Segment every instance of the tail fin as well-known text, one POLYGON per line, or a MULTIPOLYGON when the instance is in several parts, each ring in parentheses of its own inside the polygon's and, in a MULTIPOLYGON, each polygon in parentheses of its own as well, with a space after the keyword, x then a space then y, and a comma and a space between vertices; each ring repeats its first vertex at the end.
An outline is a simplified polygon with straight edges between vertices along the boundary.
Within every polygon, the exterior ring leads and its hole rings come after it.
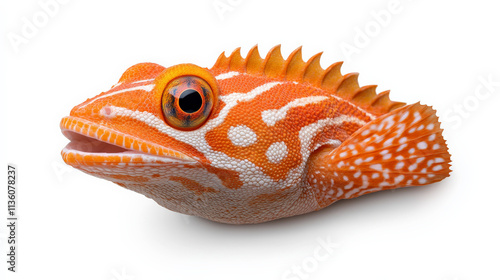
POLYGON ((315 191, 316 198, 322 208, 337 200, 345 198, 351 198, 376 191, 408 186, 424 185, 437 182, 449 176, 450 171, 450 155, 445 141, 442 136, 442 130, 434 109, 428 106, 415 103, 395 110, 372 121, 357 131, 337 148, 332 150, 328 148, 319 151, 312 157, 308 177, 308 181, 315 191))

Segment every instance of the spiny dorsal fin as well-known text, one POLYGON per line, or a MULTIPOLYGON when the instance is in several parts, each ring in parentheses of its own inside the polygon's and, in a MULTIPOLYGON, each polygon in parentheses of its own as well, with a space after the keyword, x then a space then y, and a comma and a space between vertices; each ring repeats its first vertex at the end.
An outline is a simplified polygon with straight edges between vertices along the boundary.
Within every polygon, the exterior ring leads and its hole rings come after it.
POLYGON ((322 78, 324 71, 320 65, 320 60, 322 53, 322 52, 319 53, 311 57, 306 64, 305 73, 304 71, 303 80, 304 82, 308 82, 317 87, 320 87, 322 82, 321 78, 322 78))
POLYGON ((343 63, 344 62, 336 62, 328 67, 325 71, 325 72, 322 78, 322 83, 321 87, 327 89, 331 89, 329 90, 335 89, 341 81, 342 79, 342 75, 340 69, 343 63))
POLYGON ((360 87, 358 83, 358 73, 350 73, 342 75, 340 69, 343 62, 338 62, 331 65, 326 70, 321 67, 320 62, 321 53, 314 55, 306 63, 302 58, 302 46, 293 51, 286 60, 282 57, 280 45, 273 47, 268 53, 264 59, 259 55, 257 45, 250 49, 245 59, 240 55, 240 47, 233 51, 228 58, 223 52, 217 60, 212 69, 217 69, 234 71, 263 76, 276 79, 293 81, 307 83, 311 85, 325 90, 364 109, 370 113, 378 115, 384 114, 405 105, 405 103, 391 101, 389 97, 389 91, 385 91, 381 93, 377 94, 374 85, 360 87))
POLYGON ((225 55, 224 51, 218 58, 216 62, 212 68, 228 69, 229 62, 229 58, 225 56, 225 55))
POLYGON ((377 96, 376 89, 377 85, 368 85, 362 87, 356 92, 352 98, 352 100, 359 104, 361 104, 365 106, 370 106, 373 102, 373 101, 377 96))
POLYGON ((351 100, 354 95, 359 89, 358 78, 359 74, 357 73, 349 73, 345 75, 344 75, 340 82, 339 86, 338 86, 336 91, 338 96, 345 99, 350 100, 351 100))
POLYGON ((229 59, 229 70, 234 71, 240 71, 240 72, 245 70, 245 66, 244 64, 245 60, 243 58, 240 53, 240 48, 236 48, 230 56, 229 59))
POLYGON ((247 73, 252 74, 259 74, 263 73, 264 66, 264 61, 260 56, 257 45, 255 45, 249 52, 247 55, 245 62, 246 68, 247 73))
POLYGON ((302 47, 299 47, 294 51, 290 54, 286 62, 285 61, 286 69, 286 73, 285 75, 287 80, 296 80, 296 81, 300 80, 303 75, 305 68, 306 63, 303 61, 302 56, 302 47))
POLYGON ((282 56, 280 48, 280 45, 277 45, 270 50, 264 60, 264 75, 268 77, 275 78, 281 77, 285 64, 285 61, 282 56))

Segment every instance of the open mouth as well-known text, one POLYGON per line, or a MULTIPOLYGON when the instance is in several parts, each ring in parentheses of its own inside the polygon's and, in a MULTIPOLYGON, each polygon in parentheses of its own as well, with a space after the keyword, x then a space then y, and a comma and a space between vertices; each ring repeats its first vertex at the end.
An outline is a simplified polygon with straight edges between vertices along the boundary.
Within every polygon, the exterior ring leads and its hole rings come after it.
POLYGON ((188 156, 175 150, 168 149, 159 145, 142 140, 132 136, 121 133, 100 125, 75 117, 66 117, 61 120, 61 129, 63 134, 71 141, 61 152, 64 160, 67 164, 75 166, 80 165, 114 164, 123 163, 134 163, 138 164, 143 163, 160 164, 168 162, 194 162, 194 160, 188 156))

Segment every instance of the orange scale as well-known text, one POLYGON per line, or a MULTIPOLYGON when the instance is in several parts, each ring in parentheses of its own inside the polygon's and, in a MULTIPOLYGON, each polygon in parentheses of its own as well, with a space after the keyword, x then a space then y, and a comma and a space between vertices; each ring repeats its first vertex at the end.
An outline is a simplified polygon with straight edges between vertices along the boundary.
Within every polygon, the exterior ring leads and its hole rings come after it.
POLYGON ((259 86, 276 80, 271 79, 264 77, 260 77, 252 76, 250 77, 246 74, 239 74, 239 75, 228 79, 217 81, 220 89, 220 96, 228 95, 234 93, 245 93, 250 91, 259 86))
POLYGON ((124 136, 122 135, 117 135, 113 133, 113 134, 111 135, 116 137, 116 141, 115 139, 114 143, 119 146, 123 146, 124 144, 124 136))

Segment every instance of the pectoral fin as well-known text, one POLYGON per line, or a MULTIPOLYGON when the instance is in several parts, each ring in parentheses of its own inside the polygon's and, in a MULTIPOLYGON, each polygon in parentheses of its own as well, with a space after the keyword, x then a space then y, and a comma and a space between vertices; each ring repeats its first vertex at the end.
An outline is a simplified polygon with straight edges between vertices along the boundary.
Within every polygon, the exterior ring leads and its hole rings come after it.
POLYGON ((317 200, 320 206, 324 207, 340 199, 357 197, 361 195, 377 191, 409 186, 425 185, 440 181, 450 175, 450 155, 445 141, 442 136, 442 130, 434 109, 428 106, 417 103, 397 109, 374 120, 358 130, 337 148, 326 148, 318 150, 311 158, 307 178, 309 185, 313 188, 317 200))

